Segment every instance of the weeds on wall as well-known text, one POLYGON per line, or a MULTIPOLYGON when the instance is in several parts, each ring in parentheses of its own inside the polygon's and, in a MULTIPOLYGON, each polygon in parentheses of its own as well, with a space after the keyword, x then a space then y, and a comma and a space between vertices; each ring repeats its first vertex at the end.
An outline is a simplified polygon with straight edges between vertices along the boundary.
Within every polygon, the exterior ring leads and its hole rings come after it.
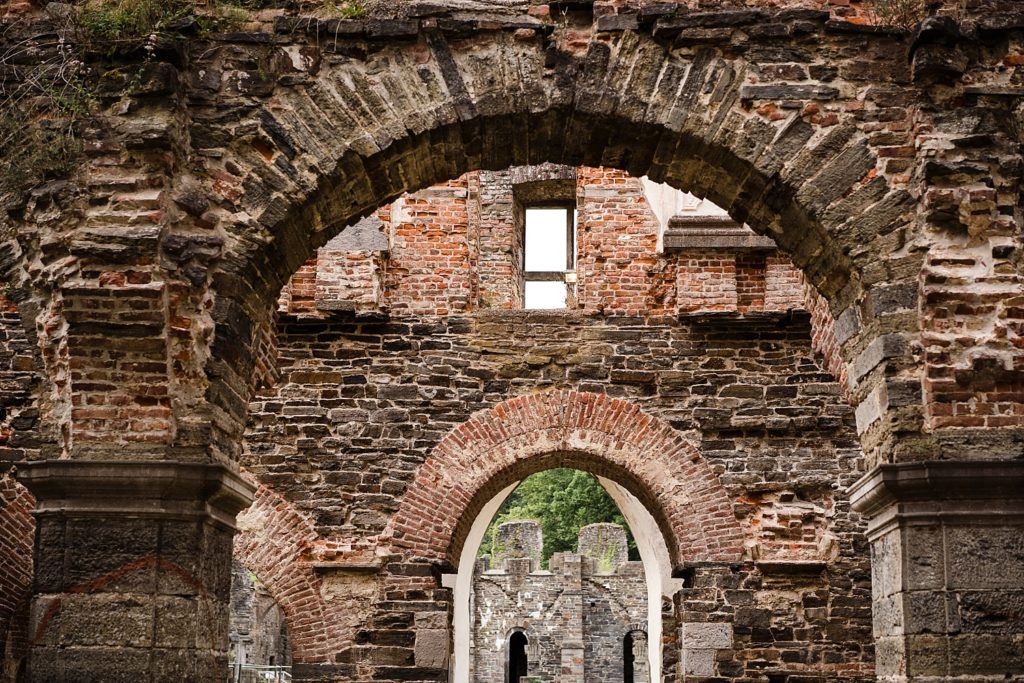
POLYGON ((875 24, 897 28, 908 32, 915 30, 918 24, 930 15, 941 15, 950 16, 960 22, 964 20, 966 9, 966 0, 865 0, 865 4, 870 16, 875 24))
POLYGON ((0 83, 0 156, 3 160, 3 173, 0 177, 0 196, 25 188, 48 178, 66 176, 75 166, 82 147, 78 132, 79 123, 94 111, 98 101, 89 83, 89 70, 77 50, 59 33, 48 46, 32 39, 8 42, 0 60, 3 77, 0 83), (32 56, 45 51, 50 55, 39 61, 33 61, 32 56))
POLYGON ((90 0, 80 5, 52 3, 46 7, 53 22, 54 32, 41 36, 35 30, 18 37, 25 25, 7 24, 0 41, 5 47, 0 56, 0 198, 4 204, 29 188, 49 179, 69 176, 79 164, 83 147, 81 132, 100 109, 98 83, 107 63, 119 55, 131 55, 133 74, 129 74, 122 96, 131 96, 160 44, 194 35, 235 28, 250 19, 249 9, 263 0, 237 0, 209 3, 199 11, 194 0, 90 0))
POLYGON ((324 0, 322 6, 324 11, 332 17, 343 19, 358 19, 366 17, 368 12, 365 4, 360 0, 324 0))

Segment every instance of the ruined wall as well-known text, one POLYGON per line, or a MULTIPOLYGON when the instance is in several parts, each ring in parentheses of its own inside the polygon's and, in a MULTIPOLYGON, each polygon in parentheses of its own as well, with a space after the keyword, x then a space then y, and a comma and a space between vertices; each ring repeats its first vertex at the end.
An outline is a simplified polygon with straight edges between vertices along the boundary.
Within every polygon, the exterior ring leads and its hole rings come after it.
MULTIPOLYGON (((418 468, 440 440, 474 413, 510 398, 558 386, 626 398, 691 437, 730 493, 740 522, 748 530, 748 563, 701 594, 707 609, 680 609, 681 624, 715 620, 729 629, 729 638, 694 640, 706 650, 735 650, 732 677, 759 671, 803 671, 847 681, 871 670, 869 572, 861 523, 840 491, 860 476, 863 466, 848 405, 812 350, 808 315, 772 313, 734 317, 640 318, 579 315, 565 312, 490 311, 468 316, 392 318, 386 321, 361 320, 340 312, 322 320, 283 316, 278 327, 282 382, 257 396, 246 444, 246 467, 309 518, 320 536, 346 541, 372 540, 384 530, 418 468), (766 581, 759 562, 819 561, 821 571, 806 582, 813 611, 759 586, 766 581), (765 640, 785 637, 800 660, 791 662, 778 648, 764 651, 765 640), (750 613, 760 618, 757 634, 745 632, 750 613)), ((421 595, 431 577, 396 575, 378 588, 394 595, 421 595)), ((376 623, 389 623, 401 602, 387 602, 376 623)), ((372 642, 359 646, 368 652, 377 648, 372 642)))
POLYGON ((497 171, 479 171, 407 196, 375 213, 386 239, 369 248, 370 233, 364 220, 318 251, 318 256, 304 264, 286 286, 280 302, 283 311, 314 316, 333 310, 439 315, 489 309, 515 309, 523 307, 524 209, 532 204, 567 201, 576 205, 576 281, 568 308, 590 314, 623 315, 666 315, 696 311, 782 311, 805 306, 801 274, 770 240, 759 243, 755 249, 659 249, 660 224, 645 195, 642 181, 616 169, 586 167, 573 168, 548 164, 497 171))
POLYGON ((629 562, 625 555, 626 540, 624 530, 616 525, 591 525, 581 529, 577 553, 555 553, 549 560, 549 569, 542 569, 535 554, 543 544, 525 543, 525 553, 517 551, 520 544, 500 542, 510 534, 541 535, 536 522, 508 522, 498 527, 496 546, 505 548, 501 555, 477 562, 473 575, 472 682, 487 683, 504 680, 509 656, 509 634, 518 629, 528 637, 528 675, 544 681, 605 681, 623 683, 623 637, 638 625, 647 626, 647 591, 641 562, 629 562), (562 664, 579 656, 581 660, 568 678, 562 664), (606 538, 596 538, 593 532, 602 532, 606 538))
POLYGON ((231 663, 240 662, 247 665, 270 666, 289 666, 291 658, 284 612, 255 575, 235 560, 231 569, 232 574, 230 599, 229 634, 230 643, 229 658, 231 663))

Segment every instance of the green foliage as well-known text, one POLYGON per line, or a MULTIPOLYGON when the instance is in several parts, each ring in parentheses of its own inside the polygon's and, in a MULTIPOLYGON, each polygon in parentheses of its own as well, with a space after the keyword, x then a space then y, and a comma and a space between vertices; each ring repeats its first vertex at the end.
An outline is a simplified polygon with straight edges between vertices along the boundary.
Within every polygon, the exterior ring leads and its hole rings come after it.
POLYGON ((356 19, 363 18, 367 15, 367 11, 366 7, 361 0, 324 0, 323 5, 324 9, 333 17, 344 19, 356 19))
POLYGON ((111 48, 121 44, 137 44, 151 35, 165 30, 169 24, 184 19, 193 13, 194 5, 191 0, 93 0, 81 8, 76 21, 90 43, 111 48))
POLYGON ((8 78, 0 81, 0 192, 4 202, 25 189, 42 181, 69 175, 77 165, 82 147, 77 131, 80 122, 91 115, 97 105, 97 98, 86 77, 87 69, 81 60, 62 41, 51 44, 57 48, 55 57, 34 63, 26 63, 23 58, 36 47, 30 38, 21 42, 11 41, 0 55, 0 68, 5 69, 8 78))
POLYGON ((501 548, 494 548, 497 525, 515 519, 535 519, 540 523, 544 536, 543 561, 545 565, 554 552, 575 552, 579 530, 589 524, 607 522, 619 524, 627 529, 630 559, 639 559, 634 540, 629 532, 624 518, 614 502, 593 476, 582 471, 569 469, 553 469, 540 472, 525 479, 508 498, 499 510, 489 528, 480 549, 480 555, 501 555, 501 548))

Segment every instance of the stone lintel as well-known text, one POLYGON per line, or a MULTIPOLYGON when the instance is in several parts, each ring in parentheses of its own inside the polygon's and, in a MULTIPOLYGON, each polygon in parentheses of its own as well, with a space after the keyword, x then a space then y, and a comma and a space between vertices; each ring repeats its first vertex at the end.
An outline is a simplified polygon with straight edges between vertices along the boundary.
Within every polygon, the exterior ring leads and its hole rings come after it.
POLYGON ((880 465, 853 484, 848 491, 853 509, 869 517, 869 537, 877 537, 896 524, 950 522, 961 524, 1024 524, 1024 460, 940 461, 908 463, 892 463, 880 465))
POLYGON ((723 249, 740 251, 759 250, 773 250, 778 247, 771 238, 757 234, 747 227, 737 223, 727 216, 688 215, 678 215, 669 219, 668 225, 663 236, 663 252, 670 252, 723 249))
POLYGON ((820 575, 826 569, 826 562, 815 560, 759 560, 754 563, 763 575, 778 576, 796 576, 811 577, 820 575))
POLYGON ((225 465, 166 461, 99 461, 49 460, 18 463, 17 480, 26 486, 37 499, 36 516, 60 515, 72 517, 93 516, 101 517, 120 516, 206 520, 231 530, 235 530, 235 515, 252 503, 255 487, 225 465))

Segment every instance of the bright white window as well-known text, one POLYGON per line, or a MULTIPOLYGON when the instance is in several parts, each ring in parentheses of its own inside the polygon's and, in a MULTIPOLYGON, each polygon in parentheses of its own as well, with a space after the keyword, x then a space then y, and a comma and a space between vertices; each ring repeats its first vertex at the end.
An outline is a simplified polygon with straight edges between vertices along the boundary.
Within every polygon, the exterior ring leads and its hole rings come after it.
POLYGON ((567 306, 570 287, 575 275, 575 232, 576 210, 569 206, 550 206, 546 207, 530 207, 525 210, 525 244, 524 267, 525 295, 524 307, 528 309, 559 309, 567 306))

